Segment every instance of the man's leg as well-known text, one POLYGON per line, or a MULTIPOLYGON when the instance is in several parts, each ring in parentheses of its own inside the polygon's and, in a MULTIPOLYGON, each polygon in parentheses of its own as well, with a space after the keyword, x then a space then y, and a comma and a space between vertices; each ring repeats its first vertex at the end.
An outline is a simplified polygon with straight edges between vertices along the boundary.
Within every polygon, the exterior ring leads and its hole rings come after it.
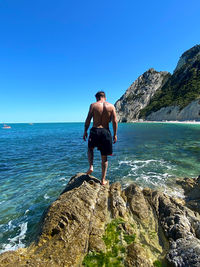
POLYGON ((106 184, 108 182, 105 180, 108 166, 108 163, 107 156, 101 155, 102 161, 102 180, 101 181, 102 185, 106 184))
POLYGON ((88 154, 89 168, 87 172, 88 175, 92 173, 93 171, 93 159, 94 155, 93 157, 94 152, 93 154, 93 148, 89 148, 88 146, 88 154))

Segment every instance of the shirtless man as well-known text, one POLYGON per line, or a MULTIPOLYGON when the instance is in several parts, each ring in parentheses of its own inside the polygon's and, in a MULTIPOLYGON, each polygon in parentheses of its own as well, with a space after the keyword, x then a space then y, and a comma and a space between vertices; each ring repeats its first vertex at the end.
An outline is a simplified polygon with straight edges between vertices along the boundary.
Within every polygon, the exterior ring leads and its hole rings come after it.
POLYGON ((93 151, 96 146, 101 153, 102 165, 102 177, 101 182, 103 186, 107 183, 106 179, 105 181, 108 165, 107 155, 112 155, 112 137, 109 128, 109 122, 112 121, 113 129, 113 143, 116 143, 117 139, 117 125, 118 127, 115 108, 112 104, 106 102, 106 97, 104 91, 99 91, 95 96, 97 102, 91 104, 85 123, 85 129, 84 133, 83 138, 86 141, 88 135, 87 133, 92 117, 93 119, 93 127, 91 128, 88 143, 88 154, 89 168, 86 174, 91 174, 93 171, 93 151))

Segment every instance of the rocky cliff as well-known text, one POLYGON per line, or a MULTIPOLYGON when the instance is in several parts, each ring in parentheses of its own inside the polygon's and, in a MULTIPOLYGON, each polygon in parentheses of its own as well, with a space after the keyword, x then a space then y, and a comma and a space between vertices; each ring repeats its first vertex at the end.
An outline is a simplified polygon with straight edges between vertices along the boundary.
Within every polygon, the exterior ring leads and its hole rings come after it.
MULTIPOLYGON (((141 97, 141 93, 144 87, 142 83, 138 84, 137 80, 115 104, 120 123, 124 121, 130 122, 138 119, 138 118, 146 120, 154 120, 158 121, 163 120, 200 120, 200 108, 199 104, 200 92, 200 45, 196 45, 184 53, 181 57, 173 74, 162 72, 166 74, 163 80, 161 75, 159 85, 152 79, 148 80, 149 84, 146 88, 146 94, 141 97), (134 98, 129 99, 129 95, 131 95, 131 91, 134 91, 134 98)), ((144 74, 137 78, 141 80, 144 74)), ((158 73, 155 70, 154 73, 158 73)))
POLYGON ((60 196, 48 209, 45 213, 41 222, 41 233, 36 241, 27 248, 19 249, 15 251, 6 252, 0 255, 0 266, 39 266, 43 267, 70 266, 139 266, 143 267, 163 266, 196 267, 200 265, 200 178, 179 180, 178 184, 182 186, 185 191, 186 196, 185 200, 180 199, 176 199, 165 194, 148 188, 142 189, 133 183, 124 190, 122 190, 120 183, 114 183, 110 185, 102 186, 99 180, 94 177, 83 174, 79 174, 71 178, 71 179, 63 193, 60 196))
POLYGON ((160 121, 164 120, 169 121, 189 121, 193 120, 197 121, 200 120, 200 99, 199 99, 192 101, 192 102, 182 109, 178 106, 172 106, 164 107, 155 112, 151 112, 146 118, 146 120, 151 121, 160 121))
POLYGON ((168 72, 159 72, 155 71, 152 67, 152 69, 150 69, 140 76, 137 79, 126 91, 124 95, 115 103, 118 119, 119 122, 132 122, 138 120, 140 112, 140 110, 146 107, 149 103, 155 92, 161 88, 167 79, 170 75, 168 72))
POLYGON ((191 65, 192 64, 196 61, 197 61, 200 55, 200 45, 197 45, 195 46, 183 53, 178 62, 176 67, 174 71, 175 72, 181 69, 182 67, 191 65))

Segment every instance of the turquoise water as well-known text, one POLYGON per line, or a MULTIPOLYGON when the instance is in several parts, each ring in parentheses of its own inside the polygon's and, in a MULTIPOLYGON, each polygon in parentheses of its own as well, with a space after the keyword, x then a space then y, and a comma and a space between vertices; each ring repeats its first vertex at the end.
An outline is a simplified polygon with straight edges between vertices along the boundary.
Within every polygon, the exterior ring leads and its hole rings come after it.
MULTIPOLYGON (((10 124, 12 129, 2 129, 2 124, 0 128, 0 172, 0 252, 25 246, 30 241, 36 226, 39 221, 42 214, 49 204, 56 199, 65 187, 70 177, 79 172, 84 172, 88 169, 87 154, 87 143, 82 140, 83 128, 83 123, 54 123, 38 124, 33 125, 25 124, 10 124)), ((167 184, 173 184, 176 177, 197 177, 200 173, 199 169, 200 153, 200 125, 180 124, 142 123, 134 124, 119 124, 118 141, 114 146, 114 152, 112 157, 109 157, 109 162, 108 177, 111 182, 120 181, 123 187, 127 186, 130 182, 135 181, 142 186, 148 186, 152 188, 162 187, 165 188, 167 184)), ((94 176, 101 178, 100 156, 99 152, 95 150, 94 172, 94 176)))

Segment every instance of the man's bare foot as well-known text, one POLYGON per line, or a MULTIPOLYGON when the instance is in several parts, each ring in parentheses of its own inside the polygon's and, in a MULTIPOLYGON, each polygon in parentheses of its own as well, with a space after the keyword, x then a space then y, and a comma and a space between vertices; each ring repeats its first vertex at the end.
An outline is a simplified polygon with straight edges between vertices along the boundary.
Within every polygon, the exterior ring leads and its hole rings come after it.
POLYGON ((88 175, 90 175, 93 171, 93 167, 94 166, 90 167, 86 173, 88 175))
POLYGON ((105 185, 109 182, 107 180, 103 180, 102 182, 101 180, 101 185, 105 185))

